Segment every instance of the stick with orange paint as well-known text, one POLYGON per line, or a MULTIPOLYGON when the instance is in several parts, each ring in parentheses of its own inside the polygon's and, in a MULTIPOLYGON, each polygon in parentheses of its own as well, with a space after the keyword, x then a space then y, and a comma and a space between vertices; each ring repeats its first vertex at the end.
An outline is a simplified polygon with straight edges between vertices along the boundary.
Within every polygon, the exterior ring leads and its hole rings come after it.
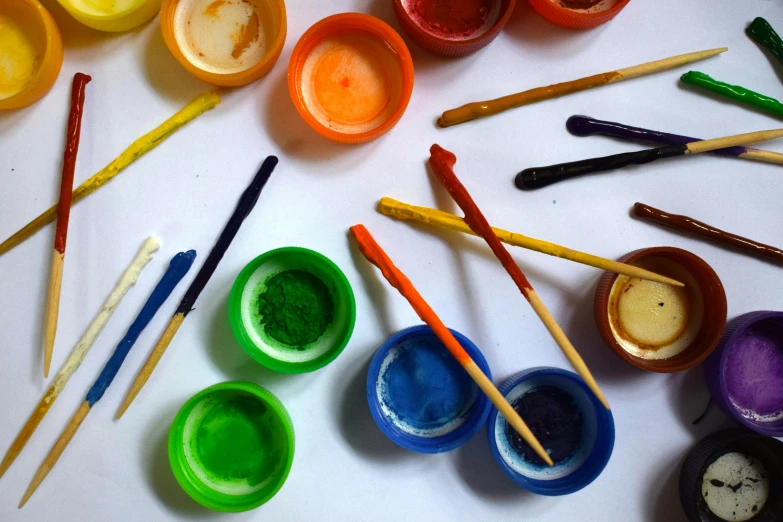
POLYGON ((547 464, 553 465, 553 461, 529 428, 505 398, 480 369, 408 279, 395 265, 363 225, 354 225, 350 230, 361 252, 370 262, 378 267, 387 281, 405 297, 419 316, 430 328, 510 424, 547 464))
POLYGON ((57 222, 51 268, 46 310, 44 336, 45 341, 44 352, 44 378, 48 377, 53 351, 58 319, 65 249, 72 198, 75 164, 79 146, 81 125, 85 95, 85 85, 91 81, 91 77, 82 73, 76 73, 72 84, 71 105, 67 130, 66 146, 64 153, 59 202, 57 208, 57 222))
POLYGON ((430 148, 430 164, 436 176, 465 214, 464 221, 477 235, 483 237, 545 326, 574 368, 605 407, 610 409, 607 401, 586 365, 567 337, 543 303, 522 271, 502 244, 464 186, 460 182, 453 171, 457 156, 436 144, 430 148))

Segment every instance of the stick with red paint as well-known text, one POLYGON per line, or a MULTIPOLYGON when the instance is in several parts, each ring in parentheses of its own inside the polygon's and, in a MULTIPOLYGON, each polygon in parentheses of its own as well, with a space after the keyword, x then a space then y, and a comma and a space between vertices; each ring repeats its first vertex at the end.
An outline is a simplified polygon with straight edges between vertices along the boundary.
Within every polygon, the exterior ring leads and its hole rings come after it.
POLYGON ((63 162, 61 187, 57 211, 57 221, 48 293, 45 321, 45 327, 44 378, 48 377, 52 356, 57 326, 65 249, 72 196, 75 166, 79 143, 86 84, 91 81, 91 77, 82 73, 76 73, 73 79, 72 87, 71 102, 63 162))
POLYGON ((435 143, 430 150, 431 156, 429 162, 436 176, 465 214, 464 221, 475 233, 484 239, 519 288, 573 367, 604 406, 609 409, 608 403, 586 365, 567 337, 543 303, 522 271, 502 244, 466 189, 452 171, 456 161, 456 156, 435 143))

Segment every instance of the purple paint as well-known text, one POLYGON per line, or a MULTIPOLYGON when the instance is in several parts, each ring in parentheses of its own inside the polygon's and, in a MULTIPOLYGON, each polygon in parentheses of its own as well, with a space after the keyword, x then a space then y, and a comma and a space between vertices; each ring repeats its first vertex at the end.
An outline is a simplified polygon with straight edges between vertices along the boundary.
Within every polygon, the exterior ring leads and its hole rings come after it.
POLYGON ((777 437, 783 436, 783 311, 758 311, 744 314, 730 321, 717 348, 704 363, 705 378, 714 401, 725 413, 736 421, 761 434, 777 437))
POLYGON ((724 377, 729 398, 733 405, 748 416, 760 421, 767 419, 774 420, 783 415, 783 320, 769 318, 753 324, 741 332, 727 352, 724 367, 724 377))
MULTIPOLYGON (((575 115, 568 118, 566 125, 569 132, 577 136, 587 136, 599 134, 626 140, 651 142, 668 145, 685 145, 692 142, 703 141, 702 139, 668 133, 642 128, 630 126, 619 123, 594 119, 586 116, 575 115)), ((714 154, 729 156, 739 156, 753 149, 737 146, 710 151, 714 154)))

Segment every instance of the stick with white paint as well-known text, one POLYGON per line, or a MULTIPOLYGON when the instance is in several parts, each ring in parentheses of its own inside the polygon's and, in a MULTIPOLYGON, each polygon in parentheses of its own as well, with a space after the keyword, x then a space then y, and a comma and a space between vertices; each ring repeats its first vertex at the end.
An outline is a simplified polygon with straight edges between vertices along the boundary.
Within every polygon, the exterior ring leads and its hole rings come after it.
POLYGON ((135 258, 110 294, 100 311, 74 349, 68 359, 12 444, 0 464, 0 476, 1 478, 20 453, 63 389, 72 375, 79 367, 109 320, 131 287, 136 283, 141 272, 149 262, 160 247, 160 241, 156 238, 151 236, 144 243, 135 258))

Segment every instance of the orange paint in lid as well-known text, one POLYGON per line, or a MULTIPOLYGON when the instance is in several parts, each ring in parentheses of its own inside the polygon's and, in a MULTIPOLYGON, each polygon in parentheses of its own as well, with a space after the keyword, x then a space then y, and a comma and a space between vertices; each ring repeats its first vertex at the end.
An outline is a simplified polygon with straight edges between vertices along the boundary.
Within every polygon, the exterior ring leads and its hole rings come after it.
POLYGON ((285 40, 287 28, 285 4, 282 0, 164 0, 161 12, 161 27, 164 39, 169 49, 178 61, 194 76, 211 84, 230 87, 245 85, 256 80, 270 71, 281 54, 285 40))
POLYGON ((553 24, 572 29, 590 29, 607 22, 614 18, 631 0, 529 0, 530 5, 544 18, 553 24))
POLYGON ((411 56, 401 37, 386 23, 372 16, 355 13, 346 13, 328 17, 313 25, 301 38, 294 49, 289 65, 288 78, 290 94, 297 109, 306 122, 322 136, 342 143, 362 143, 376 138, 387 132, 399 121, 407 106, 412 92, 414 72, 411 56))

